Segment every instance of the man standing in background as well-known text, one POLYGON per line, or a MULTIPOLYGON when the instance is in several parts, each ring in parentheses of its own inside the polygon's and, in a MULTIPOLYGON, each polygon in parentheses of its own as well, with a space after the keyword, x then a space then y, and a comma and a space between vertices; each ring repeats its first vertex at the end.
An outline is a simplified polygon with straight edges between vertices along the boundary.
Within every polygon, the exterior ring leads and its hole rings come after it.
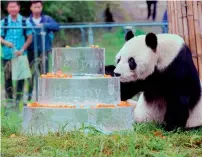
POLYGON ((156 10, 157 0, 154 1, 146 1, 147 5, 148 13, 147 19, 149 20, 149 19, 151 15, 151 7, 153 4, 153 11, 152 18, 154 22, 156 18, 156 10))
MULTIPOLYGON (((108 3, 104 12, 104 15, 105 21, 108 25, 108 23, 111 24, 113 22, 115 22, 113 16, 112 12, 110 10, 110 4, 108 3)), ((108 27, 109 32, 112 28, 110 27, 108 27)))
MULTIPOLYGON (((39 68, 41 74, 42 72, 42 59, 46 60, 45 61, 45 68, 43 72, 43 73, 47 73, 49 71, 48 68, 49 65, 48 60, 48 56, 51 51, 52 47, 52 40, 51 35, 54 35, 51 33, 58 31, 59 29, 59 25, 54 19, 47 15, 45 15, 42 13, 43 7, 42 1, 31 1, 31 4, 30 9, 32 13, 29 18, 29 20, 33 26, 39 26, 44 27, 45 35, 45 45, 43 45, 43 40, 41 33, 41 29, 39 28, 35 28, 34 31, 34 38, 36 37, 36 44, 34 39, 30 47, 29 48, 29 53, 28 57, 30 65, 30 66, 33 70, 34 62, 35 61, 34 59, 35 54, 34 44, 37 48, 37 56, 39 56, 40 63, 39 68), (43 50, 43 46, 45 47, 45 58, 42 58, 43 50)), ((33 88, 34 82, 34 74, 32 74, 32 77, 29 82, 29 94, 28 101, 30 101, 32 97, 33 88)))
MULTIPOLYGON (((0 41, 2 45, 2 53, 3 51, 2 61, 4 69, 5 90, 6 94, 5 97, 8 99, 13 99, 13 92, 12 77, 12 73, 11 62, 12 58, 17 56, 26 55, 28 46, 31 44, 32 40, 32 30, 30 29, 16 28, 1 28, 0 30, 1 38, 0 36, 0 41)), ((7 6, 7 11, 9 15, 5 18, 6 19, 1 20, 1 27, 6 26, 22 26, 24 25, 28 26, 32 26, 31 25, 28 20, 27 20, 22 16, 19 13, 20 9, 20 5, 18 1, 8 1, 7 6)), ((17 88, 16 93, 17 91, 16 100, 16 108, 19 103, 22 97, 22 93, 24 88, 24 79, 17 81, 17 88)))

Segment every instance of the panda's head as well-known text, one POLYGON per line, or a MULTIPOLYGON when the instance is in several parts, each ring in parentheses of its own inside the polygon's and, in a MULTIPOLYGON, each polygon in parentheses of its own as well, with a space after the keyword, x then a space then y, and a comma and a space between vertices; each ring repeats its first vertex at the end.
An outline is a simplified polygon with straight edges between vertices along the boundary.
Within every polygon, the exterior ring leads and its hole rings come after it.
POLYGON ((156 35, 152 33, 148 33, 147 35, 141 35, 136 37, 132 36, 130 30, 126 35, 125 39, 127 40, 127 41, 121 49, 116 56, 116 63, 117 65, 114 71, 115 75, 120 77, 121 82, 128 82, 145 79, 146 77, 153 73, 157 62, 157 56, 156 52, 157 46, 157 37, 156 35))

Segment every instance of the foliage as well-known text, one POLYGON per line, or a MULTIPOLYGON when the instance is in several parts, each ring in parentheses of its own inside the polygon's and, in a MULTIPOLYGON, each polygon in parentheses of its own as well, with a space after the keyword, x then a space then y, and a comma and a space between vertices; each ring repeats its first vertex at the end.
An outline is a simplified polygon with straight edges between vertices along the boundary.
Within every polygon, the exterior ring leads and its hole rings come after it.
POLYGON ((44 11, 49 15, 50 15, 62 23, 69 22, 90 22, 95 21, 95 2, 93 1, 61 1, 56 3, 51 1, 46 1, 48 2, 44 2, 44 11))

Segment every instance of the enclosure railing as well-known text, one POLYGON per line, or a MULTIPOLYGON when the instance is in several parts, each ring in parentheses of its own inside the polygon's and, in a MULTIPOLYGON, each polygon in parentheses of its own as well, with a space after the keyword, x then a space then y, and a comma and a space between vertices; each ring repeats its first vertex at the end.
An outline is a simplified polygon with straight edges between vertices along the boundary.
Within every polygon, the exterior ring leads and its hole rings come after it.
MULTIPOLYGON (((86 40, 85 29, 87 29, 88 39, 88 44, 93 45, 94 41, 94 35, 93 28, 98 28, 117 27, 122 27, 125 31, 127 26, 136 27, 158 26, 162 27, 163 33, 167 33, 168 31, 168 23, 166 22, 132 22, 128 23, 112 23, 108 24, 98 23, 87 23, 83 24, 65 25, 60 25, 60 29, 80 29, 81 33, 82 45, 84 48, 86 45, 86 40)), ((33 29, 37 28, 41 30, 40 33, 40 34, 42 38, 42 73, 44 73, 46 68, 45 57, 45 38, 46 32, 44 31, 45 29, 42 24, 42 26, 30 26, 32 27, 24 26, 1 26, 0 29, 33 29)), ((38 56, 37 43, 37 39, 36 35, 37 35, 35 31, 33 31, 34 48, 34 57, 36 60, 38 56)), ((34 64, 34 74, 36 79, 38 76, 38 72, 36 72, 38 68, 38 65, 35 61, 34 64)), ((38 89, 38 79, 35 80, 36 84, 36 95, 37 97, 38 89)))
POLYGON ((61 25, 60 28, 67 29, 73 29, 77 28, 80 29, 81 33, 82 41, 82 46, 86 46, 85 36, 84 29, 88 29, 88 42, 91 46, 94 43, 93 28, 99 28, 116 27, 123 27, 123 28, 127 26, 131 26, 135 27, 140 26, 161 26, 163 29, 163 33, 167 33, 168 31, 168 23, 166 22, 149 22, 151 23, 145 22, 132 22, 130 23, 113 23, 109 24, 95 23, 82 24, 76 25, 61 25))
MULTIPOLYGON (((82 42, 82 46, 86 46, 86 42, 85 33, 84 29, 88 29, 88 43, 92 45, 94 42, 94 38, 93 33, 94 35, 93 28, 99 28, 116 27, 121 27, 125 28, 127 26, 137 27, 139 26, 143 27, 144 26, 161 26, 163 30, 162 32, 165 33, 169 32, 168 31, 168 22, 131 22, 129 23, 112 23, 108 24, 98 23, 90 23, 82 24, 66 25, 60 25, 60 29, 80 29, 81 33, 82 42)), ((18 28, 22 29, 23 27, 24 29, 31 28, 35 28, 33 27, 28 27, 24 26, 20 27, 10 26, 3 26, 0 28, 8 28, 6 29, 18 28)), ((45 35, 45 32, 42 30, 44 30, 43 26, 39 27, 35 27, 41 29, 41 34, 44 38, 45 35)), ((45 43, 44 41, 43 43, 45 43)), ((45 41, 45 38, 44 39, 45 41)))

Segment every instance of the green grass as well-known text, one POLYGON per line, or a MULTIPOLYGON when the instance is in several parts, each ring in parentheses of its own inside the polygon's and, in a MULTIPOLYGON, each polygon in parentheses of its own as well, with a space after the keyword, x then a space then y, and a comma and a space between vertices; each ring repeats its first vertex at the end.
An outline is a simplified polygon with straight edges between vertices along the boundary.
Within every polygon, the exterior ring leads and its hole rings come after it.
MULTIPOLYGON (((163 131, 160 126, 151 123, 139 124, 135 124, 133 130, 123 134, 119 133, 115 133, 111 135, 104 135, 95 130, 91 133, 87 135, 81 131, 77 131, 66 133, 61 132, 56 134, 50 134, 46 136, 29 136, 21 133, 22 120, 18 113, 14 112, 10 112, 9 116, 4 116, 5 112, 5 108, 1 108, 1 139, 2 143, 1 148, 1 157, 8 157, 49 157, 88 157, 101 157, 105 156, 124 157, 134 156, 141 157, 198 157, 202 156, 202 130, 194 131, 189 131, 183 132, 179 130, 176 133, 163 131), (15 134, 17 137, 10 138, 10 134, 15 134)), ((114 57, 124 43, 124 32, 120 29, 115 29, 113 33, 108 33, 98 32, 95 35, 95 44, 100 46, 106 48, 106 64, 114 64, 114 57)), ((137 30, 136 35, 144 33, 141 30, 137 30)))
POLYGON ((104 135, 99 133, 95 131, 87 135, 80 131, 75 131, 67 133, 63 133, 51 134, 44 136, 26 136, 20 133, 21 125, 21 120, 16 114, 12 114, 8 117, 2 117, 2 146, 1 155, 7 157, 17 156, 36 157, 40 156, 41 157, 47 156, 48 157, 76 157, 87 156, 85 157, 93 156, 107 156, 122 157, 126 156, 159 157, 187 157, 194 156, 198 157, 202 156, 202 131, 190 131, 184 132, 178 131, 174 133, 172 132, 167 132, 163 131, 160 127, 154 124, 149 123, 141 124, 134 124, 134 130, 123 134, 119 133, 115 133, 111 135, 104 135), (16 137, 10 138, 8 137, 12 134, 16 134, 16 137))

